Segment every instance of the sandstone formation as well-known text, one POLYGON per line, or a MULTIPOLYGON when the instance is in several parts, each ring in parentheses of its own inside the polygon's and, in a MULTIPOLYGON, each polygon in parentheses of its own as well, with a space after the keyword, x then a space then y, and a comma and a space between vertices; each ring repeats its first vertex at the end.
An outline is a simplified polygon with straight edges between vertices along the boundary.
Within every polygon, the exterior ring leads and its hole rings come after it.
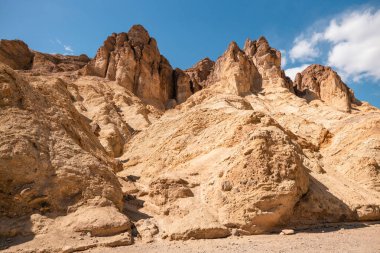
POLYGON ((141 25, 134 25, 128 33, 113 34, 107 38, 102 47, 100 47, 95 57, 85 68, 83 72, 84 75, 93 75, 106 78, 110 80, 116 80, 119 84, 135 94, 147 104, 151 104, 159 108, 164 109, 170 99, 177 99, 177 103, 181 103, 192 94, 189 87, 190 83, 186 83, 186 88, 181 77, 180 83, 176 83, 173 79, 173 69, 165 57, 161 55, 158 49, 156 40, 150 37, 147 31, 141 25), (176 90, 180 90, 179 98, 177 97, 176 90))
POLYGON ((185 71, 190 77, 193 83, 195 91, 199 91, 202 87, 206 87, 207 85, 207 79, 210 74, 214 68, 215 62, 211 60, 208 58, 204 58, 193 66, 185 71))
MULTIPOLYGON (((36 213, 44 215, 49 213, 58 216, 79 212, 83 215, 87 215, 88 210, 83 207, 112 207, 106 215, 122 215, 123 197, 115 172, 120 169, 120 164, 109 157, 97 138, 91 131, 87 119, 75 109, 70 93, 62 80, 50 77, 48 82, 40 82, 35 87, 10 68, 2 64, 0 66, 1 94, 0 110, 1 128, 0 185, 1 189, 0 196, 1 223, 0 236, 28 235, 33 234, 28 220, 24 218, 36 213), (23 226, 18 225, 14 226, 8 223, 11 218, 18 219, 23 226)), ((106 233, 110 226, 114 226, 114 219, 93 224, 91 228, 82 228, 80 223, 76 226, 77 230, 84 229, 91 233, 106 233)), ((123 225, 123 231, 129 231, 130 227, 123 225)), ((64 225, 59 228, 65 230, 64 225)), ((65 228, 70 231, 69 227, 65 228)))
POLYGON ((32 52, 34 53, 32 69, 34 73, 41 73, 60 72, 64 72, 75 71, 80 69, 86 65, 90 60, 87 56, 83 54, 79 56, 75 56, 55 54, 54 55, 37 52, 32 52))
POLYGON ((194 84, 190 78, 185 72, 180 69, 176 68, 174 71, 174 75, 175 91, 176 102, 179 103, 183 103, 189 97, 193 94, 195 89, 194 84))
MULTIPOLYGON (((215 85, 220 88, 222 92, 228 92, 239 95, 248 94, 252 92, 257 93, 263 89, 284 88, 293 93, 293 83, 285 74, 281 67, 281 52, 270 47, 268 42, 264 37, 260 37, 258 41, 246 40, 244 50, 241 50, 235 42, 231 43, 226 51, 215 63, 210 74, 205 70, 202 75, 207 77, 206 81, 202 81, 204 86, 211 86, 215 85)), ((194 73, 198 73, 196 69, 206 65, 207 69, 211 69, 211 64, 207 60, 199 63, 187 72, 196 80, 200 78, 194 73)))
POLYGON ((249 39, 247 39, 244 46, 244 50, 247 55, 252 59, 259 72, 261 76, 261 86, 265 88, 270 87, 284 87, 292 91, 292 83, 290 79, 286 77, 284 72, 281 68, 281 52, 275 49, 270 47, 268 42, 265 37, 260 37, 257 41, 253 41, 249 39))
POLYGON ((29 49, 27 45, 22 41, 18 40, 0 40, 0 62, 1 62, 8 65, 9 66, 14 69, 29 69, 32 65, 33 58, 33 54, 29 49))
POLYGON ((253 91, 259 91, 261 88, 261 78, 256 67, 249 57, 241 50, 235 42, 231 42, 228 48, 225 53, 216 61, 213 71, 210 75, 207 81, 212 88, 220 91, 238 95, 245 95, 249 94, 253 91))
POLYGON ((320 99, 332 106, 340 110, 349 112, 351 109, 351 104, 354 100, 353 94, 350 90, 342 81, 336 72, 331 69, 330 67, 326 67, 321 65, 314 64, 306 68, 302 73, 298 73, 296 77, 294 85, 295 85, 297 94, 302 97, 309 101, 316 99, 320 99))
POLYGON ((90 59, 86 55, 74 56, 55 54, 50 54, 42 53, 35 51, 31 51, 28 47, 23 41, 17 40, 0 40, 0 62, 5 64, 16 70, 33 70, 34 74, 44 73, 45 74, 52 72, 62 72, 75 71, 85 66, 90 59))
POLYGON ((164 116, 128 143, 123 159, 133 161, 125 164, 126 169, 119 175, 133 174, 139 177, 140 191, 144 191, 144 184, 152 190, 152 181, 154 185, 161 184, 160 189, 166 189, 167 193, 160 190, 141 198, 147 204, 143 210, 158 220, 160 228, 172 239, 188 239, 192 237, 201 238, 200 235, 194 235, 194 229, 200 234, 206 233, 207 238, 219 237, 221 233, 226 236, 233 227, 246 234, 254 234, 267 231, 290 217, 294 206, 308 189, 308 179, 305 168, 301 161, 300 147, 291 140, 282 127, 270 117, 254 111, 247 101, 239 96, 229 95, 208 96, 208 100, 198 104, 198 99, 208 90, 197 92, 194 98, 183 104, 183 108, 195 103, 192 107, 164 116), (167 187, 169 179, 161 179, 167 175, 176 178, 176 186, 167 187), (141 156, 142 149, 149 153, 149 157, 141 156), (160 194, 164 194, 169 201, 163 200, 160 194))
POLYGON ((100 246, 109 247, 132 244, 136 240, 144 243, 162 239, 173 240, 202 239, 275 232, 299 226, 329 222, 380 220, 380 109, 354 99, 353 93, 329 67, 313 65, 298 75, 294 83, 281 70, 281 54, 262 37, 255 41, 247 40, 242 51, 234 41, 216 61, 205 58, 187 70, 173 69, 166 58, 160 54, 156 42, 141 25, 132 27, 128 33, 112 34, 99 49, 95 57, 53 55, 32 51, 21 41, 0 41, 0 248, 7 251, 75 252, 100 246))

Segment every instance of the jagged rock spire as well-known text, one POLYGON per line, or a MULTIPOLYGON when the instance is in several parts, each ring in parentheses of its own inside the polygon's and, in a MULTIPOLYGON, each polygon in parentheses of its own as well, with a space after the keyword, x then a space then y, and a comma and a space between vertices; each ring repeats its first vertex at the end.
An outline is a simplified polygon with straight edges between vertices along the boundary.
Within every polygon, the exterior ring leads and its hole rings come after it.
POLYGON ((113 34, 107 38, 102 47, 100 47, 94 59, 83 69, 83 74, 105 77, 111 80, 115 80, 122 86, 133 92, 145 102, 153 105, 159 108, 164 109, 171 99, 177 99, 176 103, 181 103, 192 94, 190 87, 191 86, 190 79, 185 83, 183 78, 181 78, 181 89, 178 88, 174 78, 175 73, 167 59, 163 56, 160 53, 155 39, 151 37, 144 27, 140 25, 135 25, 126 33, 113 34), (181 90, 180 99, 176 93, 178 90, 181 90))
POLYGON ((303 72, 297 74, 294 82, 297 95, 306 99, 309 101, 316 99, 320 99, 326 103, 338 109, 343 111, 350 112, 351 108, 351 102, 354 102, 354 94, 341 79, 339 75, 329 67, 324 66, 316 64, 308 66, 303 72))

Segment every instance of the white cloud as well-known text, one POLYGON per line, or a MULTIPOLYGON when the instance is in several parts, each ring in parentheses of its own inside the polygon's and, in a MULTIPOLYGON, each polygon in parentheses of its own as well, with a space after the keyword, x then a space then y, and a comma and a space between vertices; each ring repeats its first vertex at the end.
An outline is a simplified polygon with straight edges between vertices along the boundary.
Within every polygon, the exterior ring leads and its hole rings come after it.
POLYGON ((285 50, 281 50, 280 48, 281 56, 281 66, 283 69, 285 65, 286 67, 287 61, 286 51, 285 50))
POLYGON ((302 66, 286 69, 285 72, 286 76, 290 77, 293 81, 295 78, 296 74, 301 72, 310 65, 307 64, 305 64, 301 65, 302 66))
POLYGON ((320 47, 321 41, 329 44, 326 52, 327 64, 333 67, 345 78, 357 81, 363 78, 372 78, 380 81, 380 10, 364 9, 344 13, 338 17, 331 20, 326 27, 321 27, 319 31, 314 31, 310 36, 301 35, 295 39, 293 47, 290 51, 290 58, 294 61, 304 62, 313 60, 322 54, 320 47))
POLYGON ((335 67, 345 75, 357 81, 365 77, 373 78, 376 80, 380 80, 380 10, 375 11, 367 10, 360 12, 353 12, 336 20, 332 20, 325 32, 325 39, 333 43, 328 55, 328 64, 335 67))
POLYGON ((322 37, 323 37, 321 33, 313 33, 313 34, 310 38, 306 38, 303 34, 295 39, 293 48, 290 50, 289 55, 293 62, 296 60, 302 60, 304 61, 311 60, 319 56, 319 51, 317 47, 316 46, 319 41, 321 41, 322 37))
POLYGON ((65 45, 63 45, 65 51, 71 53, 75 52, 74 51, 71 46, 65 45))
POLYGON ((281 67, 284 68, 286 66, 287 62, 287 53, 286 51, 281 49, 280 51, 281 53, 281 67))
MULTIPOLYGON (((61 47, 64 52, 62 53, 65 55, 72 55, 74 54, 74 50, 73 50, 72 46, 68 45, 65 45, 61 40, 57 39, 55 39, 55 42, 57 44, 61 47)), ((50 40, 53 44, 54 42, 53 40, 50 40)), ((59 51, 61 51, 60 49, 59 51)))

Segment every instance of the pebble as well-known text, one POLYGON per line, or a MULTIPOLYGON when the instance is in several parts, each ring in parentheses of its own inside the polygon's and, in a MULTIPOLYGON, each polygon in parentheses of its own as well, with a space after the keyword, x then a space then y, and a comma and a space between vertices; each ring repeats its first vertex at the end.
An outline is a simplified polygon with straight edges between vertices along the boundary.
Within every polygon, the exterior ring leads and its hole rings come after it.
POLYGON ((283 235, 291 235, 295 234, 295 231, 292 229, 283 229, 280 234, 283 235))

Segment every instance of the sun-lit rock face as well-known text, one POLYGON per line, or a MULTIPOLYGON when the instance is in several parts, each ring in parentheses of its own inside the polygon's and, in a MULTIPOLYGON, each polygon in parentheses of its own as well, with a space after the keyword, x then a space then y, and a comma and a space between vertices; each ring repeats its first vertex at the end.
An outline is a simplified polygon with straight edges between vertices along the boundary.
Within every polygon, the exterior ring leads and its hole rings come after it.
POLYGON ((159 108, 164 109, 170 99, 177 99, 176 103, 181 103, 193 93, 190 90, 190 82, 186 82, 186 88, 182 78, 173 79, 174 71, 166 58, 160 54, 156 40, 149 36, 148 32, 141 25, 134 25, 128 33, 113 34, 107 38, 102 47, 100 47, 95 57, 85 68, 83 72, 86 75, 93 75, 106 78, 110 80, 116 80, 119 84, 132 92, 140 98, 146 103, 154 105, 159 108), (175 80, 181 80, 178 85, 175 80), (181 89, 180 94, 175 92, 181 89), (183 94, 185 89, 187 94, 183 94))
POLYGON ((165 58, 160 55, 156 42, 141 25, 132 27, 128 33, 111 34, 99 49, 95 57, 51 55, 30 50, 24 42, 16 41, 0 42, 0 156, 0 237, 21 236, 25 243, 10 246, 10 252, 30 251, 71 252, 97 247, 128 245, 136 241, 149 242, 162 239, 179 240, 228 237, 232 234, 248 235, 274 231, 280 227, 332 222, 367 220, 380 220, 380 109, 354 99, 353 93, 330 68, 314 64, 297 76, 294 85, 281 69, 281 54, 262 37, 255 41, 247 40, 243 50, 233 41, 215 63, 206 57, 188 70, 173 69, 165 58))
POLYGON ((84 74, 89 75, 95 75, 101 77, 105 77, 111 80, 116 80, 119 84, 132 92, 145 101, 163 108, 169 98, 174 98, 174 93, 172 69, 169 63, 164 57, 160 55, 155 39, 151 38, 146 30, 141 26, 133 26, 128 33, 113 34, 109 36, 102 47, 100 47, 94 59, 85 68, 84 74))
POLYGON ((252 59, 260 74, 261 78, 261 85, 263 88, 272 87, 283 87, 293 91, 292 84, 291 80, 287 77, 286 77, 284 72, 281 68, 281 53, 280 51, 270 47, 268 42, 265 37, 261 37, 256 41, 255 39, 254 41, 247 39, 244 46, 244 50, 247 55, 252 59))
POLYGON ((143 197, 144 201, 150 204, 143 210, 163 221, 161 228, 173 239, 186 239, 195 234, 196 238, 202 238, 202 233, 209 231, 208 238, 220 237, 221 234, 228 235, 231 228, 242 229, 247 235, 267 231, 290 217, 294 206, 308 189, 308 178, 306 169, 302 163, 302 152, 299 146, 293 143, 291 139, 278 123, 266 115, 255 111, 246 100, 236 95, 219 94, 212 96, 207 89, 197 93, 189 100, 183 104, 180 111, 163 117, 131 141, 123 157, 132 161, 121 174, 131 173, 141 177, 140 183, 144 185, 158 180, 167 193, 160 192, 143 197), (161 178, 176 178, 176 185, 169 183, 161 178), (147 157, 140 156, 143 150, 151 155, 147 157), (164 201, 162 195, 170 198, 164 201), (206 101, 201 97, 207 96, 206 101))
POLYGON ((244 95, 252 93, 254 91, 258 91, 261 87, 261 81, 260 76, 256 67, 249 57, 241 50, 235 42, 231 42, 226 51, 215 63, 213 70, 209 76, 207 81, 209 86, 213 89, 223 92, 239 95, 244 95))
POLYGON ((306 68, 302 73, 297 73, 294 84, 298 95, 310 101, 316 99, 321 99, 326 103, 338 109, 343 111, 350 112, 351 108, 351 103, 355 100, 352 92, 342 81, 338 74, 329 67, 324 66, 315 64, 306 68))
MULTIPOLYGON (((52 78, 34 87, 26 80, 7 66, 0 64, 0 98, 0 134, 1 138, 0 161, 0 217, 18 217, 35 213, 53 213, 57 215, 64 215, 75 211, 83 206, 95 206, 102 202, 104 206, 113 206, 115 211, 121 210, 123 205, 123 196, 115 173, 121 166, 108 156, 98 139, 91 131, 85 117, 76 110, 71 100, 70 93, 62 79, 52 78)), ((1 226, 0 235, 18 234, 11 227, 5 228, 1 226)))

